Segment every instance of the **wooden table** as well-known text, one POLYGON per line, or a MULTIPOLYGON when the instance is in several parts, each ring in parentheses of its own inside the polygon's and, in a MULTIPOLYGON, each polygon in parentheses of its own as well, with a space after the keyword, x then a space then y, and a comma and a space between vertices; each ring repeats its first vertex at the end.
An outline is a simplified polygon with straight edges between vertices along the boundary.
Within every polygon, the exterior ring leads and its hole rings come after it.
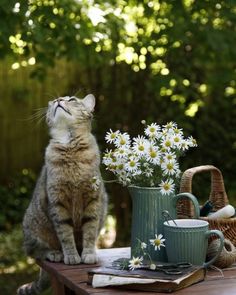
MULTIPOLYGON (((102 294, 127 295, 136 294, 141 295, 158 294, 163 295, 167 293, 163 293, 130 291, 113 288, 93 288, 87 284, 87 271, 98 266, 107 266, 114 260, 121 257, 130 257, 130 248, 115 248, 111 249, 106 249, 98 250, 99 263, 96 265, 66 265, 62 263, 54 263, 46 261, 40 262, 37 263, 50 274, 51 278, 53 293, 55 295, 91 294, 96 295, 102 294)), ((219 271, 208 270, 205 281, 196 284, 184 289, 174 292, 174 294, 179 295, 232 295, 236 295, 236 264, 231 268, 223 271, 224 278, 219 271)))

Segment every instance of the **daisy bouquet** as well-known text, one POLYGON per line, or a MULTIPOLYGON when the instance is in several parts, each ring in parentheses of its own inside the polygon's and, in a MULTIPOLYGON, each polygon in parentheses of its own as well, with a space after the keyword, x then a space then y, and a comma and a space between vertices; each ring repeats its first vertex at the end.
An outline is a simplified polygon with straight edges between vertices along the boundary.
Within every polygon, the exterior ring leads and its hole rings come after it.
POLYGON ((113 149, 106 150, 103 157, 103 162, 108 170, 115 174, 119 182, 125 186, 133 185, 145 187, 159 187, 161 194, 166 195, 175 191, 176 180, 180 177, 180 171, 178 159, 182 155, 191 147, 197 146, 196 141, 191 135, 189 138, 184 137, 183 130, 179 128, 175 122, 170 122, 164 125, 159 125, 155 123, 148 125, 144 122, 145 125, 144 134, 133 138, 126 132, 116 131, 109 130, 106 134, 105 139, 107 143, 113 145, 113 149))

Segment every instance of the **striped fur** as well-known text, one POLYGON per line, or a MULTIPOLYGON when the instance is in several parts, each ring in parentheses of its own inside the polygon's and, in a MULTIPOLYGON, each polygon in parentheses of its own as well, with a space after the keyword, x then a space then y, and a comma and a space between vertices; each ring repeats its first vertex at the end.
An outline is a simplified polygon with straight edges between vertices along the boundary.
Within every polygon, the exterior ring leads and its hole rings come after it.
MULTIPOLYGON (((31 202, 25 214, 23 222, 24 246, 27 254, 33 258, 46 259, 57 262, 62 261, 66 264, 77 264, 81 262, 91 264, 97 261, 95 249, 96 240, 104 221, 107 207, 107 195, 101 177, 99 168, 100 162, 99 150, 95 139, 91 132, 91 121, 94 104, 94 98, 91 94, 82 100, 72 97, 64 97, 49 103, 47 115, 47 122, 50 128, 51 138, 45 154, 45 162, 35 188, 31 202), (94 189, 92 182, 93 176, 100 180, 98 187, 94 189)), ((39 294, 49 284, 45 274, 41 271, 39 279, 32 283, 18 288, 17 295, 39 294)))

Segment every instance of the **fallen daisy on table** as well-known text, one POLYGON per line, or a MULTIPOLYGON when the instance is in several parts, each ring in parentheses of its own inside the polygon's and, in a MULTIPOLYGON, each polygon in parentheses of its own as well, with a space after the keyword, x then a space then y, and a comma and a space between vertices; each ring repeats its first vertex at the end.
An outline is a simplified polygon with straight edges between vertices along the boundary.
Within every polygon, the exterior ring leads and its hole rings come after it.
POLYGON ((161 246, 164 247, 165 247, 164 243, 165 239, 163 239, 163 235, 161 234, 157 235, 156 233, 155 235, 155 239, 150 239, 150 242, 154 247, 156 251, 158 249, 159 251, 161 246))
POLYGON ((134 257, 130 260, 129 261, 129 269, 132 270, 137 269, 135 268, 140 268, 142 264, 143 258, 144 257, 134 257))

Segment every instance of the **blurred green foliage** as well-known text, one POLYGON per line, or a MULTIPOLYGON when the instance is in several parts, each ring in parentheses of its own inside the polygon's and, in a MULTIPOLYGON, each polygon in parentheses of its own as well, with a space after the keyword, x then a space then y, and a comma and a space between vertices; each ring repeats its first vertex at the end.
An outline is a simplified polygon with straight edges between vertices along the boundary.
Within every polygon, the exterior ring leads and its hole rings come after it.
POLYGON ((0 221, 0 230, 10 230, 15 225, 22 222, 22 217, 31 197, 32 192, 35 185, 35 174, 31 170, 27 169, 23 169, 22 172, 17 175, 11 179, 5 184, 0 186, 0 202, 1 206, 0 221))
MULTIPOLYGON (((39 272, 39 267, 37 267, 33 260, 28 258, 24 254, 22 244, 23 244, 23 240, 21 227, 17 226, 15 228, 7 232, 0 232, 0 286, 1 294, 8 295, 16 294, 17 288, 22 284, 30 282, 36 278, 39 272)), ((43 295, 48 295, 52 293, 49 289, 47 292, 43 293, 43 295)))

